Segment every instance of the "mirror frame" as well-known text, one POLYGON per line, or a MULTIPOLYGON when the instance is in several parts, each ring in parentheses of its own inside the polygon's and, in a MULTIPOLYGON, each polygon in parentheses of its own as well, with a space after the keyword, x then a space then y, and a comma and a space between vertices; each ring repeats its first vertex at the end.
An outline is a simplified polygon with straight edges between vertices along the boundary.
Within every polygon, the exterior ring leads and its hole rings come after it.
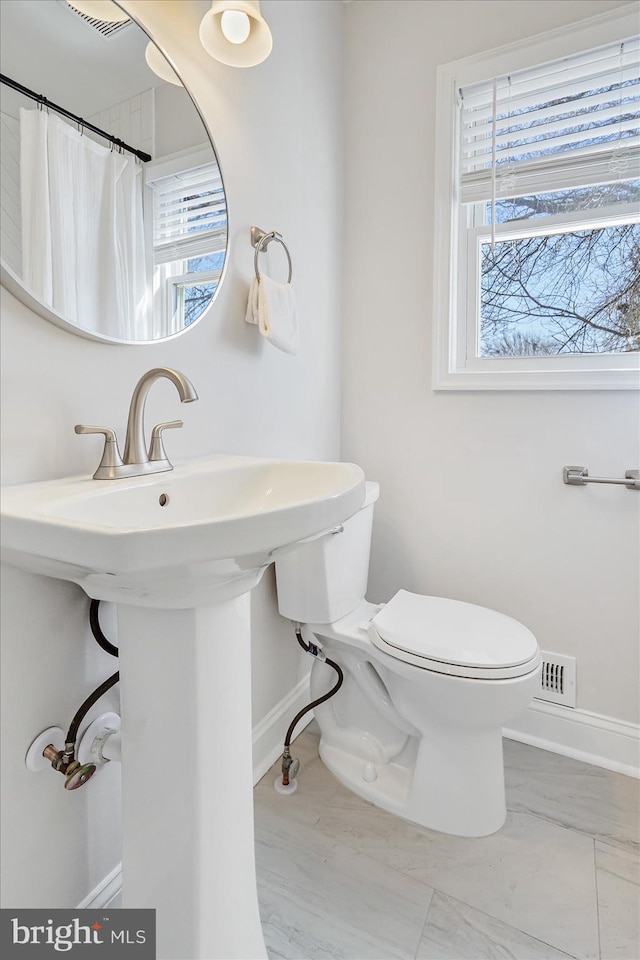
POLYGON ((0 284, 8 290, 12 295, 33 312, 58 327, 77 336, 97 342, 120 346, 152 346, 167 343, 189 332, 206 318, 216 300, 225 278, 229 259, 230 248, 229 209, 228 197, 224 175, 212 133, 193 94, 185 83, 174 61, 137 18, 127 10, 125 5, 117 0, 111 1, 126 14, 150 40, 166 60, 179 78, 199 117, 219 168, 225 196, 227 215, 227 239, 224 260, 217 286, 207 306, 193 323, 178 332, 157 339, 139 340, 125 340, 101 334, 96 334, 74 325, 40 300, 23 285, 20 279, 11 268, 0 259, 0 284))

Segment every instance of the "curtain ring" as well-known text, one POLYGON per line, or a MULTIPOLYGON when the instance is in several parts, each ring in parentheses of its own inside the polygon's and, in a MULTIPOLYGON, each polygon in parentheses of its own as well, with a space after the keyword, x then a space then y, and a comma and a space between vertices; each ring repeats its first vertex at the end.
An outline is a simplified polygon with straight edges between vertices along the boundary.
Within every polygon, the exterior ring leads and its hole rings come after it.
POLYGON ((288 276, 287 283, 291 284, 292 276, 292 262, 290 254, 286 245, 280 234, 274 231, 264 234, 255 246, 254 261, 254 268, 256 279, 260 282, 260 273, 258 267, 258 256, 272 239, 276 241, 284 248, 288 263, 288 276))

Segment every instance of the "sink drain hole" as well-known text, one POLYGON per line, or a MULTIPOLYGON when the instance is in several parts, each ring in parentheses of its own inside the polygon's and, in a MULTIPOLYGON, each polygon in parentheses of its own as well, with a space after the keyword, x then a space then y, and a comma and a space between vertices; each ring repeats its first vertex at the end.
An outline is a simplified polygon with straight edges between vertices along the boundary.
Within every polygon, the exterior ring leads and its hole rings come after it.
POLYGON ((159 501, 158 501, 160 506, 163 507, 168 504, 169 500, 169 496, 164 493, 159 496, 159 501))

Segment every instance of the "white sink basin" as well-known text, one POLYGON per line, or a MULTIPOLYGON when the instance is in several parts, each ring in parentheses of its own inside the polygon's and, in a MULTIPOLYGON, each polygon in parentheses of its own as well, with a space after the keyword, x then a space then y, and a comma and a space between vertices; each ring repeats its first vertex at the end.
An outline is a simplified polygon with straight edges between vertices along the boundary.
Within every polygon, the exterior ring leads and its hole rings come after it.
POLYGON ((148 606, 183 607, 210 601, 212 588, 229 598, 251 589, 271 559, 272 552, 329 529, 356 512, 364 498, 364 475, 357 465, 346 463, 280 461, 232 456, 211 456, 176 466, 173 471, 139 478, 100 481, 79 477, 2 488, 2 560, 30 571, 79 583, 91 597, 148 606))

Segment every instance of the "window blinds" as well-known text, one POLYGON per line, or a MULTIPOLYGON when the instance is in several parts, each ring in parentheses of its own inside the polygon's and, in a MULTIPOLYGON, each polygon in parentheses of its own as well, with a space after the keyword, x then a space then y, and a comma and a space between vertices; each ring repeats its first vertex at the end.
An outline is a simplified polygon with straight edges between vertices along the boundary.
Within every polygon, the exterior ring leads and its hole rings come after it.
POLYGON ((213 162, 172 175, 163 177, 147 184, 153 189, 153 261, 157 265, 198 256, 224 249, 226 241, 227 223, 226 201, 220 172, 217 163, 213 162))
POLYGON ((566 189, 640 177, 640 37, 629 40, 460 89, 460 151, 459 184, 461 202, 468 203, 566 189))

